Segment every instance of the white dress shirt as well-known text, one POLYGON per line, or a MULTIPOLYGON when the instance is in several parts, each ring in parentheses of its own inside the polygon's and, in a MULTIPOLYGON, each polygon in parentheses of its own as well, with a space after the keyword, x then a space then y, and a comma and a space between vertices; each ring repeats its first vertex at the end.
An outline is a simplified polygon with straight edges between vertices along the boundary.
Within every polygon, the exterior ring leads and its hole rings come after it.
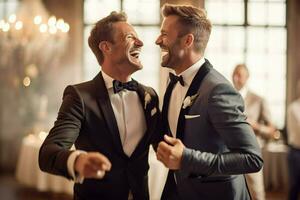
POLYGON ((300 149, 300 98, 293 102, 292 102, 288 108, 287 115, 287 130, 288 142, 291 146, 295 148, 300 149))
POLYGON ((249 91, 248 87, 246 85, 240 89, 239 92, 244 100, 245 99, 246 99, 248 91, 249 91))
POLYGON ((176 137, 177 127, 178 120, 183 101, 186 95, 187 91, 190 86, 192 81, 196 74, 199 70, 201 66, 205 63, 205 59, 201 57, 201 59, 188 68, 180 74, 177 75, 179 76, 183 76, 184 86, 182 86, 178 81, 175 85, 172 92, 169 105, 168 118, 169 126, 173 137, 176 137))
MULTIPOLYGON (((104 72, 102 70, 102 75, 105 83, 113 110, 116 119, 121 141, 123 148, 124 153, 130 157, 133 152, 141 139, 142 139, 147 128, 144 114, 143 107, 139 99, 137 92, 124 89, 118 93, 114 93, 113 88, 113 79, 104 72)), ((79 182, 83 181, 82 177, 75 177, 74 168, 74 163, 78 155, 86 152, 77 150, 69 156, 67 163, 69 172, 72 177, 74 177, 75 181, 79 182)))

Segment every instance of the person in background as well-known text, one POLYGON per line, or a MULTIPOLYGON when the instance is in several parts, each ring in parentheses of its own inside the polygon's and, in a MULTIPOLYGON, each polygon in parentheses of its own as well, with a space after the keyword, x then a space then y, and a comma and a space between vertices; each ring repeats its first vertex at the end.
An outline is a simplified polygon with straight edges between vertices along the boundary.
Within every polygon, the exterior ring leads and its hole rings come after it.
POLYGON ((169 82, 164 97, 162 112, 162 121, 164 140, 160 142, 157 151, 157 159, 170 169, 161 199, 215 200, 219 199, 226 200, 248 200, 250 197, 243 174, 259 171, 263 164, 259 147, 252 129, 246 121, 246 117, 243 113, 244 109, 242 98, 232 86, 232 84, 213 68, 209 61, 204 58, 204 53, 211 32, 212 26, 203 9, 187 5, 173 5, 167 4, 162 7, 163 21, 161 27, 161 32, 155 43, 160 46, 162 53, 161 65, 173 70, 169 78, 169 82))
POLYGON ((289 192, 288 199, 291 200, 298 200, 300 195, 300 80, 298 80, 296 88, 297 88, 297 96, 298 98, 289 105, 287 111, 287 132, 289 148, 288 158, 289 176, 289 192))
MULTIPOLYGON (((245 64, 240 64, 235 67, 232 75, 232 79, 234 86, 239 92, 242 96, 244 100, 245 104, 245 113, 247 116, 247 120, 252 127, 256 135, 258 142, 262 148, 266 140, 272 139, 276 139, 279 137, 279 133, 271 121, 270 113, 266 103, 264 99, 250 90, 247 85, 247 81, 249 80, 249 73, 248 69, 245 64)), ((265 194, 263 176, 263 170, 261 170, 256 173, 246 174, 246 178, 251 195, 253 200, 265 200, 265 194)))
POLYGON ((93 80, 67 87, 64 92, 63 99, 56 122, 41 147, 39 154, 39 167, 44 171, 66 177, 70 179, 75 179, 74 192, 74 199, 78 200, 119 199, 141 199, 145 200, 149 199, 148 188, 148 171, 149 167, 148 160, 149 145, 158 140, 160 115, 158 97, 153 89, 145 86, 132 79, 131 75, 136 71, 143 68, 139 58, 143 42, 139 39, 135 30, 127 21, 127 17, 125 13, 112 12, 111 14, 97 22, 91 31, 88 41, 90 47, 101 66, 101 71, 93 80), (69 150, 74 143, 77 150, 69 150))

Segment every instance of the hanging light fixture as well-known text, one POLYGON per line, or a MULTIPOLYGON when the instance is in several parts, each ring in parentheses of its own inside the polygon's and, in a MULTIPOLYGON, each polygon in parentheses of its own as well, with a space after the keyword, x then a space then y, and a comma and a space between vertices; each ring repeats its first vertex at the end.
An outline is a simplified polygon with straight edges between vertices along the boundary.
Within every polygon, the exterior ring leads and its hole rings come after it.
POLYGON ((58 19, 54 16, 51 17, 40 0, 22 0, 20 3, 16 13, 0 20, 0 65, 1 79, 6 81, 16 87, 24 85, 27 89, 35 78, 39 77, 42 73, 46 73, 46 68, 53 66, 56 64, 63 53, 67 44, 68 34, 70 27, 63 19, 58 19))

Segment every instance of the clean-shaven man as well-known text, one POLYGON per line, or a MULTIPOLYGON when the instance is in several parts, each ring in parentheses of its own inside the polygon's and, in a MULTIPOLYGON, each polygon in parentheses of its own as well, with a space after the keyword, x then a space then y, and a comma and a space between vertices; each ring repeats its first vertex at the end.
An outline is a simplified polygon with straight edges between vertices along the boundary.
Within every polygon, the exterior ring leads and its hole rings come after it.
POLYGON ((148 188, 148 157, 149 145, 158 140, 158 127, 160 115, 158 105, 158 98, 154 90, 139 83, 131 78, 132 73, 143 68, 139 58, 140 52, 143 45, 132 26, 127 23, 127 16, 123 13, 112 12, 110 15, 97 22, 91 32, 88 42, 101 67, 101 71, 93 80, 75 85, 69 86, 65 89, 62 103, 55 123, 40 150, 39 157, 40 168, 44 171, 77 180, 74 186, 74 199, 85 200, 114 199, 149 199, 148 188), (74 143, 77 151, 69 150, 74 143))

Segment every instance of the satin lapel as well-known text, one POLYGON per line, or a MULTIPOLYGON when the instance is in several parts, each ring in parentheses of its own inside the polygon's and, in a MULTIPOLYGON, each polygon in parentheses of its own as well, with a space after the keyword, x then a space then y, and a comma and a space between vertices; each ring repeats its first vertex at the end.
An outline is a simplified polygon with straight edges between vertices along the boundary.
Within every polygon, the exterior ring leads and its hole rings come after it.
MULTIPOLYGON (((202 82, 205 77, 209 72, 212 67, 208 60, 205 60, 205 63, 201 66, 199 70, 195 76, 190 86, 184 99, 188 96, 190 96, 195 95, 200 87, 202 82)), ((188 111, 189 107, 185 109, 184 110, 181 106, 177 127, 177 132, 176 137, 182 140, 183 140, 184 134, 185 119, 184 116, 188 111)))
POLYGON ((113 137, 113 141, 119 152, 125 155, 123 149, 117 124, 117 123, 110 100, 109 98, 107 89, 104 81, 101 72, 95 77, 95 85, 98 105, 101 109, 107 125, 113 137))
POLYGON ((146 122, 147 124, 147 128, 149 125, 149 110, 148 108, 147 110, 148 106, 147 104, 145 108, 145 90, 142 85, 138 83, 138 86, 137 93, 139 97, 139 99, 143 108, 144 113, 146 122))
MULTIPOLYGON (((138 84, 138 88, 137 93, 139 97, 141 104, 143 108, 145 118, 147 127, 146 126, 146 130, 144 134, 144 135, 138 144, 131 156, 131 158, 135 158, 141 150, 139 149, 143 149, 144 145, 146 145, 146 144, 148 140, 150 135, 149 131, 152 130, 148 127, 151 127, 152 121, 150 112, 151 110, 149 105, 152 103, 148 103, 145 107, 145 92, 146 92, 144 88, 141 84, 138 84)), ((132 117, 134 117, 133 115, 132 117)))

